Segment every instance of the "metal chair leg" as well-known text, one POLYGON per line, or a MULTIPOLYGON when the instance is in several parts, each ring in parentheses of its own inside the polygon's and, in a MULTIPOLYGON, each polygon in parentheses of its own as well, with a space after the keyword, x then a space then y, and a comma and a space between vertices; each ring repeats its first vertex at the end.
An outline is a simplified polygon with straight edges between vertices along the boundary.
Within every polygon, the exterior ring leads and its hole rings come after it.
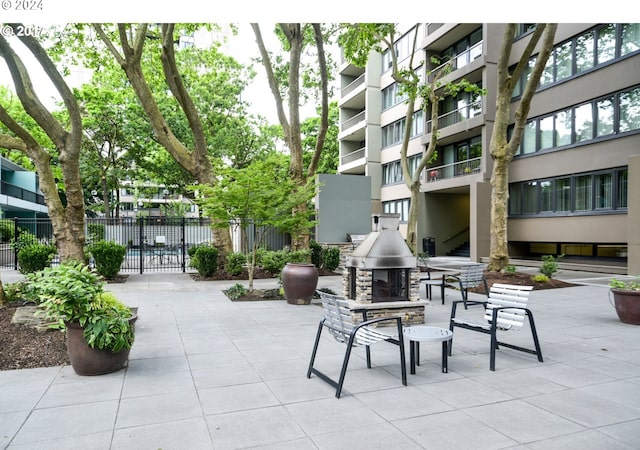
POLYGON ((307 373, 307 378, 311 378, 311 375, 319 343, 323 327, 324 327, 324 319, 322 319, 319 324, 319 325, 311 357, 307 373))

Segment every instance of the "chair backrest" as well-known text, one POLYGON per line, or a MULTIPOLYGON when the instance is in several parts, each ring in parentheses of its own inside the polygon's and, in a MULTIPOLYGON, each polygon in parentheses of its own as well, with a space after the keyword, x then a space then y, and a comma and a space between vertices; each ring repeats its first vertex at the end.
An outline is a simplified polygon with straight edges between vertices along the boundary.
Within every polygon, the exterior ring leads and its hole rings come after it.
POLYGON ((350 334, 354 326, 350 310, 347 302, 344 297, 327 293, 322 291, 317 291, 321 299, 324 312, 325 325, 337 341, 342 342, 347 342, 350 334))
POLYGON ((462 288, 470 288, 478 286, 482 282, 484 275, 484 264, 477 263, 479 264, 468 264, 461 267, 461 271, 458 277, 462 285, 462 288))
MULTIPOLYGON (((485 311, 485 318, 488 322, 492 320, 492 309, 497 308, 506 307, 523 308, 527 307, 528 298, 533 286, 524 286, 494 283, 491 287, 488 298, 487 307, 485 311)), ((507 329, 518 329, 522 328, 525 317, 525 311, 521 309, 506 309, 498 311, 497 317, 497 324, 498 328, 507 329)))

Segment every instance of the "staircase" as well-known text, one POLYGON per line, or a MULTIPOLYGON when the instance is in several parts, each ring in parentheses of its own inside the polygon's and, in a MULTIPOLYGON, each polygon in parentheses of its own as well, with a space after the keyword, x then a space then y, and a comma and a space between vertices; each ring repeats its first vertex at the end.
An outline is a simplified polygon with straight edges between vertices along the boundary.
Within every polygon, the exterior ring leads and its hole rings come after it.
POLYGON ((469 241, 467 241, 447 253, 447 256, 449 256, 470 257, 470 245, 469 241))

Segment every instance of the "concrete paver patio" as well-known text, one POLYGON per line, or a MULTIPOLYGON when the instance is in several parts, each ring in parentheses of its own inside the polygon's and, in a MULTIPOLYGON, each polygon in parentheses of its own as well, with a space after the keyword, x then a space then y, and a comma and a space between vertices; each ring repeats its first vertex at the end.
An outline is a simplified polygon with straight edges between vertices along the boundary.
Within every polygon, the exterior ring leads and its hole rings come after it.
MULTIPOLYGON (((545 361, 540 364, 534 356, 507 349, 497 351, 496 372, 489 371, 489 336, 456 329, 448 373, 440 372, 440 345, 421 345, 421 363, 415 375, 408 375, 408 386, 401 386, 397 347, 382 342, 372 348, 373 369, 367 370, 362 349, 355 349, 340 400, 334 397, 335 390, 315 376, 307 380, 306 371, 322 309, 317 303, 298 307, 282 301, 232 302, 221 292, 237 282, 194 282, 188 274, 131 275, 126 283, 107 286, 127 304, 138 307, 139 317, 128 369, 97 377, 78 377, 69 366, 0 372, 0 446, 9 449, 330 449, 470 449, 633 449, 640 443, 640 327, 620 323, 608 299, 608 275, 563 271, 557 277, 582 284, 576 287, 532 292, 530 299, 545 361)), ((315 364, 322 370, 337 376, 345 348, 324 334, 315 364)), ((438 297, 427 308, 427 325, 448 327, 451 301, 459 299, 459 293, 448 288, 444 307, 438 297)), ((528 346, 532 344, 528 326, 504 338, 528 346)), ((318 286, 340 291, 341 277, 321 277, 318 286)), ((275 287, 275 280, 257 280, 255 285, 275 287)))

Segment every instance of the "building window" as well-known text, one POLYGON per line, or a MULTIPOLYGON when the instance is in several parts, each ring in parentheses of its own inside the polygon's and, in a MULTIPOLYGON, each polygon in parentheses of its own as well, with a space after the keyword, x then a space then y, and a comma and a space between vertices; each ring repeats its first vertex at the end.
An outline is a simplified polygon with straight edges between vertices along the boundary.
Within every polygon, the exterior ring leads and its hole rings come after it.
POLYGON ((621 56, 624 56, 630 53, 640 50, 640 23, 635 23, 633 24, 622 24, 622 30, 621 37, 622 41, 621 46, 621 56))
MULTIPOLYGON (((404 135, 404 131, 406 123, 405 118, 403 118, 383 127, 382 128, 382 148, 387 147, 401 143, 404 135)), ((419 110, 414 112, 411 136, 409 137, 413 138, 422 135, 424 131, 424 124, 423 111, 419 110)))
MULTIPOLYGON (((382 166, 383 185, 387 185, 399 183, 404 181, 404 178, 400 160, 397 160, 382 166)), ((422 157, 422 154, 418 154, 407 157, 407 163, 409 167, 410 176, 412 177, 422 157)))
MULTIPOLYGON (((593 69, 599 65, 608 64, 618 58, 626 57, 631 54, 640 51, 640 24, 604 24, 589 30, 569 40, 555 46, 545 68, 539 84, 543 87, 566 80, 572 77, 593 69)), ((521 95, 525 84, 533 67, 537 56, 532 56, 526 69, 514 90, 513 96, 517 97, 521 95)))
POLYGON ((590 214, 597 214, 626 209, 628 200, 628 169, 620 168, 588 173, 578 174, 573 176, 542 180, 533 180, 509 184, 509 209, 510 215, 536 214, 549 216, 553 215, 590 214))
POLYGON ((399 214, 401 222, 408 222, 410 199, 398 199, 400 200, 387 201, 382 203, 383 208, 383 212, 389 214, 399 214))
MULTIPOLYGON (((414 37, 417 30, 415 27, 398 39, 394 44, 394 46, 398 62, 410 56, 413 50, 412 46, 414 42, 414 37)), ((392 68, 392 61, 390 49, 386 49, 382 55, 382 71, 383 73, 392 68)))
POLYGON ((620 133, 640 129, 640 88, 637 88, 630 91, 626 92, 620 94, 620 110, 619 131, 620 133))
POLYGON ((541 151, 583 143, 596 139, 611 136, 617 133, 636 132, 640 131, 640 87, 636 87, 571 108, 556 112, 550 115, 531 119, 526 123, 523 138, 520 147, 519 155, 526 155, 541 151))

